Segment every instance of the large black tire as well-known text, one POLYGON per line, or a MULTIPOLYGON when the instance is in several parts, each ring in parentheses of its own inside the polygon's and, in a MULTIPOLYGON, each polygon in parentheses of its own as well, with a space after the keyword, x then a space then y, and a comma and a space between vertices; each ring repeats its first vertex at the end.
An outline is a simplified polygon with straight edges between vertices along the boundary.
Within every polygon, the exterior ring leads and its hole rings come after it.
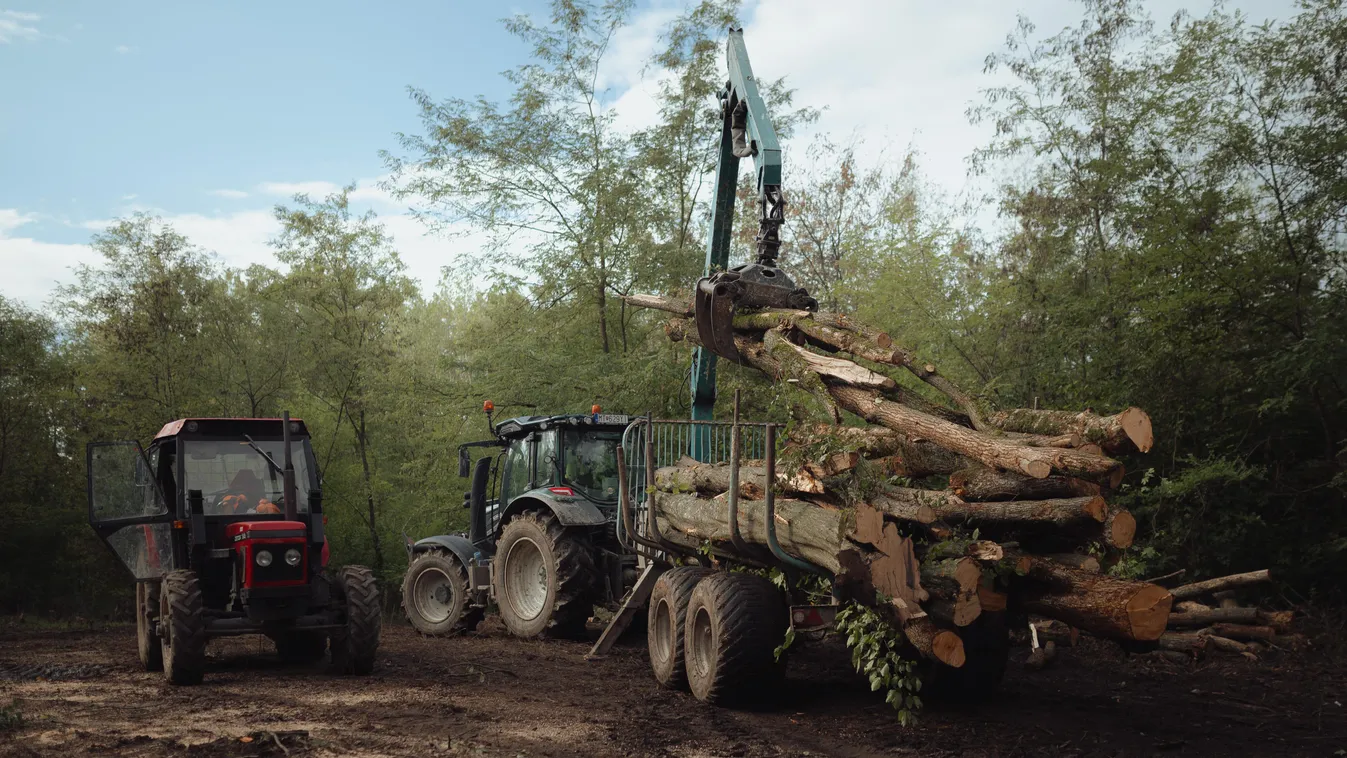
POLYGON ((716 573, 701 580, 691 593, 685 624, 685 664, 689 688, 698 699, 713 704, 729 705, 747 702, 755 693, 780 686, 785 667, 775 659, 775 649, 783 643, 789 620, 784 594, 767 579, 744 573, 716 573))
POLYGON ((203 680, 207 639, 203 609, 202 593, 196 573, 189 570, 173 570, 164 575, 160 590, 160 620, 159 629, 163 669, 166 680, 177 685, 196 685, 203 680))
POLYGON ((955 629, 964 643, 965 661, 963 667, 953 668, 937 662, 931 663, 926 679, 928 691, 932 697, 949 702, 981 702, 993 697, 998 690, 1006 669, 1010 646, 1005 612, 984 612, 970 625, 955 629))
POLYGON ((563 527, 551 513, 528 512, 516 516, 505 528, 497 545, 494 576, 495 594, 501 618, 510 632, 519 637, 549 636, 572 637, 582 633, 593 606, 597 573, 589 544, 583 533, 563 527))
POLYGON ((147 672, 158 672, 163 670, 163 651, 160 640, 156 634, 154 626, 159 613, 159 580, 155 579, 150 581, 138 582, 136 586, 136 607, 138 652, 140 661, 147 672))
POLYGON ((470 605, 470 589, 466 569, 456 557, 442 550, 430 549, 416 556, 408 567, 402 586, 402 605, 407 618, 415 630, 426 636, 442 636, 462 633, 475 630, 484 617, 485 607, 470 605))
POLYGON ((684 655, 685 622, 693 589, 703 578, 715 572, 710 569, 699 567, 677 567, 667 571, 660 576, 652 590, 648 605, 647 622, 648 650, 653 674, 660 685, 673 689, 688 689, 684 655))
POLYGON ((378 647, 381 627, 381 611, 379 591, 373 573, 367 568, 359 566, 346 566, 329 580, 344 612, 345 622, 343 629, 330 635, 331 666, 335 674, 367 675, 373 671, 378 647))
POLYGON ((275 645, 278 655, 285 663, 294 664, 312 664, 323 659, 327 652, 328 637, 324 632, 302 631, 291 631, 278 634, 274 639, 275 645))

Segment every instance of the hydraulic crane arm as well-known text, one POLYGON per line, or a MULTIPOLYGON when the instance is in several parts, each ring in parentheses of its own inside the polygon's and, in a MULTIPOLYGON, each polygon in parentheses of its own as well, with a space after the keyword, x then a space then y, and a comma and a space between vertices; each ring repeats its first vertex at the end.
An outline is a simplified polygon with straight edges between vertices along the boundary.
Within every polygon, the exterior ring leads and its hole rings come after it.
MULTIPOLYGON (((715 367, 717 356, 738 361, 740 357, 733 344, 732 319, 737 309, 773 307, 815 310, 818 303, 776 266, 785 207, 782 189, 782 150, 747 56, 742 29, 729 29, 727 48, 729 80, 720 94, 722 128, 704 276, 697 282, 695 305, 699 337, 703 346, 695 350, 692 378, 692 419, 711 420, 715 401, 715 367), (750 157, 754 164, 759 226, 756 242, 756 262, 728 268, 740 159, 750 157)), ((694 435, 692 457, 704 460, 699 435, 694 435)))

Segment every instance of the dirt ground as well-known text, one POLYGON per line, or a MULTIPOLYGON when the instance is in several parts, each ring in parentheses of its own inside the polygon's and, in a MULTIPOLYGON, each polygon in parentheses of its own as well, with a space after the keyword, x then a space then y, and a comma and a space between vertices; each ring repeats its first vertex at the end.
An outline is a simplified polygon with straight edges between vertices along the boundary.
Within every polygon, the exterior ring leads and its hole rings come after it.
POLYGON ((0 755, 256 756, 395 755, 748 757, 787 756, 1189 756, 1347 756, 1347 666, 1319 664, 1315 651, 1265 654, 1261 660, 1225 659, 1193 668, 1131 656, 1103 644, 1062 651, 1054 665, 1038 673, 1023 669, 1024 649, 1015 651, 1002 693, 988 704, 959 707, 929 705, 917 728, 900 729, 891 710, 848 668, 845 650, 836 643, 816 643, 793 650, 788 683, 774 700, 751 712, 703 706, 689 695, 659 689, 648 672, 643 633, 634 633, 606 660, 586 663, 584 642, 516 640, 491 618, 480 633, 455 639, 421 639, 406 626, 387 623, 377 671, 367 678, 331 677, 319 667, 282 668, 263 637, 212 642, 209 672, 202 687, 176 688, 139 669, 132 627, 95 631, 27 631, 0 626, 0 755), (20 726, 5 718, 17 711, 24 717, 20 726))

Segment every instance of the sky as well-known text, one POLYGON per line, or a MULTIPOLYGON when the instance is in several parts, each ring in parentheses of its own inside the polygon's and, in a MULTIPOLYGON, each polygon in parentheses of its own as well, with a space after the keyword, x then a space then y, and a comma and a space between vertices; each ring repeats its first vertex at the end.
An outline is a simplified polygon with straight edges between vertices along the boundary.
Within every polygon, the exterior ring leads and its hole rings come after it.
MULTIPOLYGON (((432 96, 503 99, 510 91, 500 73, 527 60, 528 49, 503 29, 499 19, 520 12, 546 17, 545 1, 497 3, 460 0, 359 3, 343 0, 215 3, 0 0, 0 294, 44 310, 58 285, 72 283, 76 265, 99 263, 88 241, 115 219, 137 211, 155 214, 228 266, 276 265, 268 242, 279 230, 271 211, 299 191, 318 197, 355 182, 354 202, 379 213, 411 274, 427 293, 437 285, 442 267, 471 250, 480 236, 434 236, 377 186, 386 170, 378 151, 397 150, 397 132, 418 132, 419 123, 407 87, 426 89, 432 96)), ((987 127, 970 125, 964 112, 993 81, 982 71, 985 57, 999 49, 1021 13, 1046 34, 1079 22, 1079 6, 1069 0, 747 0, 743 13, 745 39, 755 73, 764 80, 784 76, 797 91, 797 103, 825 109, 813 130, 862 145, 862 155, 894 154, 915 146, 927 177, 951 194, 966 187, 967 155, 989 137, 987 127)), ((657 72, 644 66, 664 25, 690 0, 641 0, 606 60, 600 80, 622 126, 635 129, 654 121, 657 72)), ((1291 16, 1293 0, 1232 0, 1225 4, 1258 21, 1291 16)), ((1200 15, 1210 6, 1206 0, 1150 0, 1148 9, 1161 24, 1181 8, 1200 15)), ((786 193, 792 163, 808 160, 786 147, 786 193)), ((807 146, 808 133, 792 144, 807 146)))

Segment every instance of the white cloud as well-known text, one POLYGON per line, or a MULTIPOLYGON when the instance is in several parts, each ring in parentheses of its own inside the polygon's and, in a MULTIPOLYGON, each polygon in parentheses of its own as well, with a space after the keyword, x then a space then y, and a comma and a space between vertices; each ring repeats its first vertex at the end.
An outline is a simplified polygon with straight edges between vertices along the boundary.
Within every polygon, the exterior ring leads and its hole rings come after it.
POLYGON ((241 199, 249 197, 249 193, 243 191, 231 189, 215 189, 207 193, 221 198, 234 199, 241 199))
POLYGON ((139 51, 137 47, 125 45, 118 45, 112 49, 115 53, 124 55, 139 51))
POLYGON ((36 40, 43 36, 34 24, 42 19, 39 14, 8 10, 0 10, 0 44, 12 42, 16 40, 36 40))
POLYGON ((131 201, 135 200, 139 195, 133 193, 131 194, 122 195, 121 198, 124 201, 131 201))
POLYGON ((6 273, 0 281, 0 292, 33 308, 40 308, 59 283, 69 283, 73 280, 72 269, 77 264, 91 260, 93 254, 87 245, 43 242, 29 237, 15 237, 10 234, 20 227, 36 220, 36 215, 23 213, 15 209, 0 209, 0 269, 6 273))
MULTIPOLYGON (((326 181, 302 181, 300 182, 264 182, 256 186, 256 190, 261 194, 282 197, 288 199, 298 194, 308 195, 312 200, 321 200, 329 195, 339 193, 344 185, 326 181)), ((405 210, 406 205, 393 197, 391 193, 380 186, 388 177, 365 178, 355 182, 355 189, 348 194, 351 201, 357 203, 366 203, 377 206, 382 210, 405 210)))

